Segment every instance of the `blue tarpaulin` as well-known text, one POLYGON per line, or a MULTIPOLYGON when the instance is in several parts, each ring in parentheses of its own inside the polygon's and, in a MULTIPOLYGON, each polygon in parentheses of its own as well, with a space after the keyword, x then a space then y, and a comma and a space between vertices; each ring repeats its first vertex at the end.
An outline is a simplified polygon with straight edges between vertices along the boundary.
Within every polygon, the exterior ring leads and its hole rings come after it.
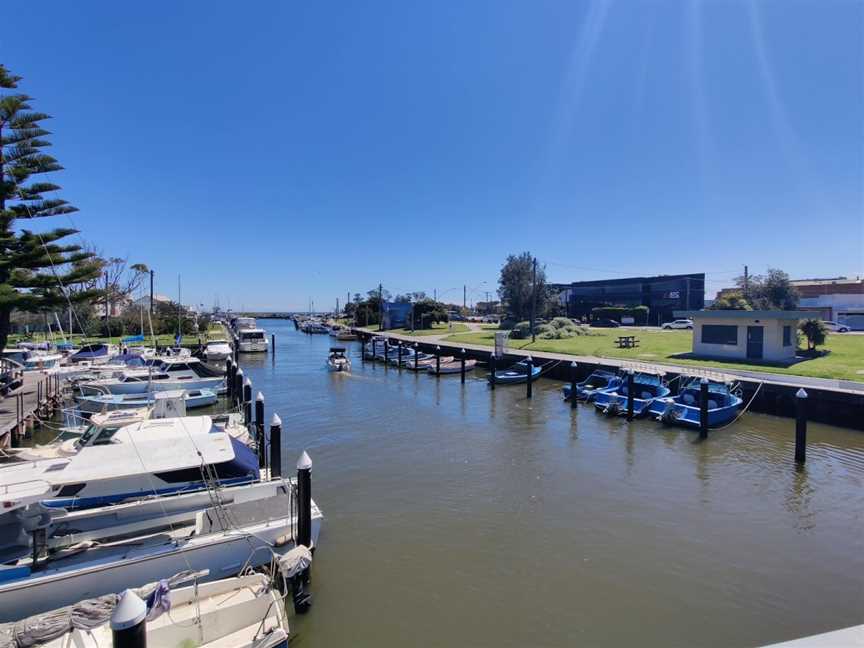
POLYGON ((121 341, 122 343, 139 342, 144 342, 145 340, 144 335, 135 335, 133 336, 127 336, 122 338, 121 341))

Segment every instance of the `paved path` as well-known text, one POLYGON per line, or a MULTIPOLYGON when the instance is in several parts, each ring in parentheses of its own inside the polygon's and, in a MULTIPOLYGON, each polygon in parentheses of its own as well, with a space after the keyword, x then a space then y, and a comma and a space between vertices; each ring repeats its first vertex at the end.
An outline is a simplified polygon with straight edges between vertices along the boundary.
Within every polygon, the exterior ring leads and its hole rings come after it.
MULTIPOLYGON (((581 356, 558 353, 507 348, 507 353, 512 355, 560 361, 593 364, 629 368, 647 367, 653 370, 680 373, 705 373, 730 375, 748 380, 800 388, 820 389, 845 392, 864 395, 864 383, 852 381, 820 378, 755 371, 720 368, 705 366, 680 366, 672 364, 647 362, 643 360, 590 356, 581 356)), ((377 334, 404 341, 440 344, 456 348, 461 348, 488 352, 492 349, 489 345, 461 344, 444 340, 451 333, 445 332, 439 335, 431 335, 419 337, 375 332, 377 334)))

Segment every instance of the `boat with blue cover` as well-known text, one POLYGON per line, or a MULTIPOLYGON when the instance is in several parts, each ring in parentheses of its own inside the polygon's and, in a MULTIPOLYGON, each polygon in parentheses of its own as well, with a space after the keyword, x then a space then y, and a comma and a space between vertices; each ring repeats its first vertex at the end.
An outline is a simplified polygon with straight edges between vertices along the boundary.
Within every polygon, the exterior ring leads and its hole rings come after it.
MULTIPOLYGON (((670 394, 670 390, 666 385, 661 375, 644 372, 640 372, 633 375, 633 412, 634 416, 640 416, 646 414, 651 403, 670 394)), ((595 393, 594 400, 595 407, 604 414, 612 415, 619 414, 623 415, 627 413, 629 391, 627 378, 625 375, 617 386, 599 390, 595 393)))
MULTIPOLYGON (((657 399, 649 406, 649 412, 662 422, 696 428, 700 427, 700 415, 701 381, 699 377, 681 377, 682 383, 677 395, 657 399)), ((712 380, 708 380, 708 426, 712 428, 728 424, 736 418, 743 402, 739 392, 731 382, 712 380)))
MULTIPOLYGON (((522 384, 528 382, 528 364, 527 360, 522 360, 505 369, 494 372, 494 377, 495 384, 507 385, 508 384, 522 384)), ((536 380, 542 372, 543 367, 539 365, 532 365, 531 372, 531 381, 536 380)), ((491 373, 487 378, 492 383, 493 377, 491 373)))
MULTIPOLYGON (((576 396, 577 400, 581 400, 592 401, 596 393, 602 389, 608 389, 619 386, 622 378, 615 372, 599 369, 594 371, 584 380, 576 384, 576 396)), ((569 400, 571 396, 571 385, 567 384, 562 389, 565 400, 569 400)))
POLYGON ((100 343, 98 344, 92 344, 83 346, 69 357, 69 361, 73 363, 84 362, 104 362, 117 353, 117 346, 100 343))

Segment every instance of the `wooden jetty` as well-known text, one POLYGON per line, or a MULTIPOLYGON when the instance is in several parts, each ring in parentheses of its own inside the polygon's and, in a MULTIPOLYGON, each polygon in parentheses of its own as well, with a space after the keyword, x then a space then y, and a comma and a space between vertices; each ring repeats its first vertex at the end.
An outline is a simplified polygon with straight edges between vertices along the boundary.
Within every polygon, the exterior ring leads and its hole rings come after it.
POLYGON ((6 448, 15 445, 40 419, 50 416, 60 399, 60 383, 58 375, 44 371, 24 371, 22 379, 22 386, 8 393, 0 402, 0 448, 6 448))

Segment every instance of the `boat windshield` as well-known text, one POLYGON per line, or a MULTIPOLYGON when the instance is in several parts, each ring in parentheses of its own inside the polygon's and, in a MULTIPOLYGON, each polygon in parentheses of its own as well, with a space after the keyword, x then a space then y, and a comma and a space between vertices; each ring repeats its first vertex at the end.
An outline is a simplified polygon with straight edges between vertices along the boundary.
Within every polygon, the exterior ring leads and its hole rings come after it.
POLYGON ((92 445, 102 445, 107 444, 117 431, 119 426, 104 427, 96 424, 91 424, 80 437, 76 443, 76 447, 80 448, 92 445))
POLYGON ((241 334, 241 339, 246 340, 264 340, 264 332, 247 332, 243 331, 241 334))

